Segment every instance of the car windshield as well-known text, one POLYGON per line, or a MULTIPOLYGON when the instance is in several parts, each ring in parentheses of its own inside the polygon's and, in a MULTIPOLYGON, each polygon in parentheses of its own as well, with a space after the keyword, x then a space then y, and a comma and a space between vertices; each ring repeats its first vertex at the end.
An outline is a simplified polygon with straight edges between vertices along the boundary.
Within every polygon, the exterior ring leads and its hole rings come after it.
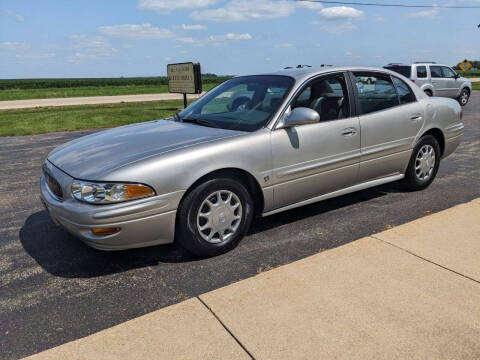
POLYGON ((289 92, 294 82, 293 78, 279 75, 260 75, 256 76, 244 76, 231 79, 213 89, 178 114, 177 120, 187 122, 193 122, 201 125, 227 129, 252 132, 265 126, 277 110, 289 92))

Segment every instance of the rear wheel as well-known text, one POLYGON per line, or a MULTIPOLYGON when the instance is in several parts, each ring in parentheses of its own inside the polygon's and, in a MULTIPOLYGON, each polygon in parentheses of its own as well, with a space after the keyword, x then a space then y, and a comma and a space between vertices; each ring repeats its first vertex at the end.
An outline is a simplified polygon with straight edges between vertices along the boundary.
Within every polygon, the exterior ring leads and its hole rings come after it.
POLYGON ((433 95, 433 92, 431 90, 427 89, 423 91, 426 92, 424 93, 430 97, 434 96, 433 95))
POLYGON ((460 95, 458 98, 458 102, 459 102, 461 106, 465 106, 468 102, 470 94, 470 91, 466 88, 462 90, 460 95))
POLYGON ((407 189, 416 191, 424 189, 428 187, 434 179, 438 170, 440 162, 440 147, 438 142, 434 136, 430 135, 425 135, 419 140, 412 153, 410 161, 403 182, 407 189))
POLYGON ((179 207, 177 214, 177 224, 176 229, 177 239, 182 246, 193 254, 203 257, 210 257, 224 253, 236 247, 248 230, 253 218, 253 202, 248 190, 240 183, 230 178, 220 178, 206 181, 195 188, 185 197, 179 207))

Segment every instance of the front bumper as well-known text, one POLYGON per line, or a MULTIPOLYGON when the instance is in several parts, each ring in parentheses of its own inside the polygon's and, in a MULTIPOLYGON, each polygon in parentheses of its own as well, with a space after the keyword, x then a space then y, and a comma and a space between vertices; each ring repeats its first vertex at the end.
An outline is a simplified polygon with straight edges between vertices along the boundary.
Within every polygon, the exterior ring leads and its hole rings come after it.
POLYGON ((119 250, 171 243, 174 239, 176 209, 184 192, 181 191, 143 199, 109 205, 93 205, 81 202, 73 198, 70 194, 70 188, 73 178, 47 162, 49 172, 60 184, 63 189, 64 199, 57 198, 50 190, 43 174, 40 180, 40 186, 42 202, 55 223, 60 225, 72 234, 91 246, 101 250, 119 250), (94 235, 90 229, 100 227, 121 227, 120 231, 114 234, 102 236, 94 235))

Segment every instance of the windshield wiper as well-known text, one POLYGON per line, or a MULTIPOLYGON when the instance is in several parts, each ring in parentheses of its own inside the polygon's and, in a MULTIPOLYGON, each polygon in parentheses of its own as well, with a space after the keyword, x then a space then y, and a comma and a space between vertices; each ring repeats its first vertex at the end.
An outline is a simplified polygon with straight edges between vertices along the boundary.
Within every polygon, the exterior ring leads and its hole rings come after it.
POLYGON ((194 123, 200 125, 204 126, 213 127, 215 128, 219 126, 217 126, 213 123, 206 120, 201 119, 197 118, 182 118, 181 121, 184 122, 194 123))

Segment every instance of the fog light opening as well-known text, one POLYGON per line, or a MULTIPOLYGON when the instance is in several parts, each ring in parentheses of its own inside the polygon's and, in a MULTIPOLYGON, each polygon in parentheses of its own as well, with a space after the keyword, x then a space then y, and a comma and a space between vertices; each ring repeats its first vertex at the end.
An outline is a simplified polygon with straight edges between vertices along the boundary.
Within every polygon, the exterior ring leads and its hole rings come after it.
POLYGON ((119 232, 122 229, 119 227, 113 227, 111 228, 92 228, 91 231, 94 235, 100 236, 111 235, 119 232))

